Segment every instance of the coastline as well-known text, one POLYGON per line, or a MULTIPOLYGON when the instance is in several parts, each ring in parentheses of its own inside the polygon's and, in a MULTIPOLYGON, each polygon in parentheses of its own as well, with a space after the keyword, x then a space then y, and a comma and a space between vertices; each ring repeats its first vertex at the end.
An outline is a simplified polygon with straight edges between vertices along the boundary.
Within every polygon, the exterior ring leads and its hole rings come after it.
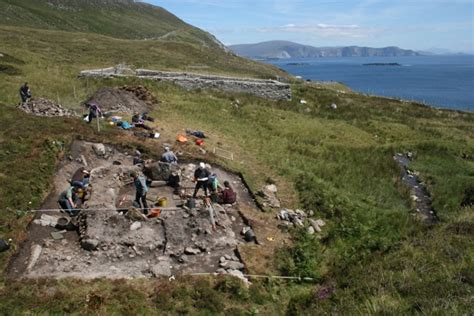
POLYGON ((268 62, 280 68, 290 74, 307 80, 318 81, 338 82, 348 87, 353 91, 363 94, 426 105, 434 108, 453 109, 469 113, 474 113, 474 91, 471 83, 474 76, 474 56, 419 56, 415 57, 399 57, 361 58, 357 57, 345 58, 295 59, 268 62), (373 67, 363 66, 367 64, 396 64, 404 65, 399 67, 384 65, 373 67))

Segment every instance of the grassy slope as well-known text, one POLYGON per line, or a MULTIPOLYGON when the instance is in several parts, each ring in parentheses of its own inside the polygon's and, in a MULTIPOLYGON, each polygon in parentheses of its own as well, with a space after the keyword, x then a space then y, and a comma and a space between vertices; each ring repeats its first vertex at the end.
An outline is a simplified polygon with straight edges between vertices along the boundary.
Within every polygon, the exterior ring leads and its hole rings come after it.
MULTIPOLYGON (((169 85, 148 82, 147 86, 153 89, 164 103, 154 114, 162 119, 163 137, 172 139, 176 132, 190 126, 212 132, 211 146, 216 142, 235 152, 237 159, 234 163, 222 161, 230 168, 244 172, 253 188, 258 188, 270 175, 283 189, 282 196, 289 202, 297 190, 301 206, 313 209, 330 223, 321 241, 305 237, 299 241, 300 251, 296 259, 291 250, 279 258, 286 264, 281 271, 294 275, 312 275, 320 278, 320 286, 258 282, 247 291, 227 280, 180 280, 176 283, 157 285, 150 281, 111 282, 101 281, 80 283, 70 296, 66 290, 68 281, 29 282, 4 286, 6 292, 19 291, 19 297, 4 296, 5 311, 12 311, 22 298, 18 309, 70 311, 80 306, 83 312, 140 312, 153 314, 159 311, 215 313, 224 311, 240 313, 258 310, 264 314, 287 313, 327 313, 331 311, 369 313, 448 312, 461 315, 469 310, 473 276, 471 271, 473 243, 469 236, 473 230, 472 208, 460 208, 463 192, 472 183, 474 168, 472 162, 461 157, 463 153, 473 153, 472 115, 438 110, 353 94, 337 94, 331 90, 295 85, 296 100, 292 102, 270 102, 248 96, 205 92, 186 92, 169 85), (417 153, 416 165, 431 186, 436 208, 443 222, 431 229, 423 228, 410 214, 409 199, 397 185, 398 172, 392 161, 392 152, 411 150, 417 153), (322 286, 336 287, 336 291, 330 300, 320 302, 314 299, 314 292, 322 286), (310 101, 311 113, 296 102, 300 96, 310 101), (339 103, 338 111, 330 110, 328 101, 339 103), (61 297, 60 301, 46 304, 52 295, 61 297), (236 108, 230 103, 237 98, 243 106, 236 108), (127 305, 117 303, 125 297, 129 297, 127 305), (97 302, 91 305, 87 299, 92 296, 97 302), (285 187, 284 180, 293 183, 293 187, 285 187), (314 255, 306 260, 308 252, 314 255)), ((18 136, 13 127, 3 133, 3 148, 18 147, 18 137, 24 140, 36 130, 35 126, 60 131, 68 129, 64 125, 20 115, 22 125, 32 126, 18 136)), ((48 158, 49 148, 42 140, 35 145, 27 145, 16 153, 15 158, 46 167, 46 173, 52 172, 50 164, 44 162, 42 156, 32 156, 30 151, 44 152, 48 158)), ((15 190, 26 191, 24 199, 10 201, 2 206, 25 207, 30 195, 36 205, 41 189, 31 192, 24 189, 24 182, 18 180, 9 185, 15 190)), ((25 224, 23 219, 17 222, 11 214, 4 226, 9 234, 20 231, 25 224)), ((2 158, 2 164, 9 163, 4 177, 5 181, 21 167, 2 158)), ((7 125, 13 125, 13 110, 5 109, 2 120, 7 125)), ((31 178, 36 167, 23 170, 23 178, 31 178)), ((95 137, 92 131, 83 131, 84 136, 95 137)), ((109 86, 123 83, 110 81, 109 86)), ((93 82, 94 87, 105 83, 93 82)))
POLYGON ((129 39, 137 39, 158 38, 167 34, 169 40, 178 40, 182 42, 191 43, 217 48, 216 44, 209 34, 186 23, 162 8, 126 0, 24 0, 20 1, 14 0, 0 0, 0 19, 3 25, 26 27, 40 29, 60 30, 64 31, 94 33, 113 37, 129 39))
POLYGON ((0 87, 0 100, 7 103, 15 103, 18 97, 17 91, 22 82, 26 80, 31 84, 34 94, 41 95, 57 100, 58 93, 61 97, 61 103, 71 107, 76 106, 90 92, 84 84, 80 84, 75 80, 80 71, 85 69, 109 67, 121 63, 126 63, 138 68, 142 67, 152 69, 193 71, 194 67, 205 66, 205 68, 198 68, 198 72, 208 72, 267 78, 273 78, 277 76, 286 76, 286 74, 274 67, 261 64, 232 55, 225 54, 219 49, 172 41, 143 41, 119 39, 94 34, 82 33, 71 33, 59 31, 48 31, 4 26, 0 26, 0 53, 7 54, 18 59, 4 58, 0 57, 0 64, 12 66, 19 70, 23 75, 5 77, 0 71, 0 78, 8 79, 0 87))
MULTIPOLYGON (((151 314, 184 312, 205 314, 222 313, 240 315, 258 311, 262 314, 395 313, 469 313, 472 297, 473 209, 460 207, 464 191, 474 183, 474 174, 473 155, 473 114, 438 110, 412 104, 336 91, 330 86, 295 85, 293 102, 272 102, 249 96, 203 91, 185 92, 169 84, 145 82, 163 102, 155 113, 162 127, 164 140, 172 140, 178 131, 187 127, 198 128, 210 133, 209 147, 218 144, 236 153, 236 162, 221 161, 225 166, 244 173, 254 190, 270 177, 276 181, 285 205, 312 209, 329 223, 320 240, 295 233, 295 247, 280 252, 275 263, 283 273, 294 275, 312 275, 320 281, 315 285, 272 282, 258 282, 247 291, 231 280, 181 279, 174 283, 143 280, 78 282, 74 280, 7 282, 0 282, 0 314, 11 314, 15 312, 102 314, 106 313, 151 314), (421 172, 433 195, 434 204, 442 223, 431 229, 422 226, 411 216, 409 198, 397 181, 398 171, 392 160, 392 153, 411 149, 417 154, 413 166, 421 172), (322 287, 334 288, 335 292, 329 300, 318 301, 313 293, 322 287), (334 102, 339 106, 335 112, 327 106, 334 102), (297 101, 302 97, 309 105, 302 106, 297 101), (231 102, 238 98, 241 105, 236 108, 231 102)), ((18 85, 25 80, 31 81, 34 94, 60 100, 72 107, 99 86, 123 84, 123 81, 84 81, 74 78, 80 69, 106 66, 121 61, 149 68, 185 69, 186 65, 209 64, 209 71, 264 76, 279 74, 274 69, 236 58, 182 43, 119 40, 97 35, 35 30, 0 26, 0 51, 12 55, 3 62, 21 69, 22 75, 1 74, 0 102, 11 104, 16 102, 18 85)), ((121 134, 111 130, 99 135, 78 120, 32 118, 2 104, 0 111, 0 185, 0 231, 3 236, 21 240, 29 218, 16 215, 14 210, 38 206, 47 190, 54 162, 63 153, 53 141, 67 141, 79 134, 91 140, 107 140, 114 143, 130 143, 121 134)), ((0 255, 0 264, 4 267, 9 253, 0 255)))

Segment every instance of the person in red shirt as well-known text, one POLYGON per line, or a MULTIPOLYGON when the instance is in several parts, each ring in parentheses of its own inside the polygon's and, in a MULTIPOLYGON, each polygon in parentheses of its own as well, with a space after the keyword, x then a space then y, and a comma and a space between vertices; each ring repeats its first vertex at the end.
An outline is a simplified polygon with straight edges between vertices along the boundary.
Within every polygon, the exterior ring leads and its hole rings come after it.
POLYGON ((236 194, 231 187, 228 181, 225 181, 224 184, 224 189, 219 195, 218 199, 218 203, 223 204, 234 204, 236 201, 236 194))

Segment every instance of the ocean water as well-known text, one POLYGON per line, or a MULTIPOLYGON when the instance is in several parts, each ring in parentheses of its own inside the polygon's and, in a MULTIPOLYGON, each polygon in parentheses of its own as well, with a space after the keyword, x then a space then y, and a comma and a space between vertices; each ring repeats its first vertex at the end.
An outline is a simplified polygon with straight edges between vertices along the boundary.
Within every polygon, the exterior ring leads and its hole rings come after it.
POLYGON ((361 57, 339 58, 298 59, 272 60, 268 62, 296 76, 300 76, 306 79, 326 81, 337 81, 345 84, 355 91, 377 95, 416 101, 437 107, 455 109, 474 112, 474 56, 417 56, 415 57, 361 57), (363 66, 368 63, 397 63, 402 66, 363 66))

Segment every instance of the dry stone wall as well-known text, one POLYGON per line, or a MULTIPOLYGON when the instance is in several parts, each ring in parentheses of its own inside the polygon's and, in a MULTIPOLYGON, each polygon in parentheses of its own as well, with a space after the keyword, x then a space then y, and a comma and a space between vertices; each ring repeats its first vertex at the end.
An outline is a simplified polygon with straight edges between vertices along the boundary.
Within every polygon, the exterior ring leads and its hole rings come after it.
POLYGON ((160 81, 170 81, 188 90, 199 89, 212 89, 229 92, 246 93, 267 99, 278 100, 291 100, 291 88, 289 84, 280 82, 275 80, 271 80, 211 75, 191 73, 171 72, 159 71, 143 69, 132 70, 125 67, 112 67, 108 68, 82 71, 80 74, 81 77, 114 77, 133 76, 142 79, 148 79, 160 81))

